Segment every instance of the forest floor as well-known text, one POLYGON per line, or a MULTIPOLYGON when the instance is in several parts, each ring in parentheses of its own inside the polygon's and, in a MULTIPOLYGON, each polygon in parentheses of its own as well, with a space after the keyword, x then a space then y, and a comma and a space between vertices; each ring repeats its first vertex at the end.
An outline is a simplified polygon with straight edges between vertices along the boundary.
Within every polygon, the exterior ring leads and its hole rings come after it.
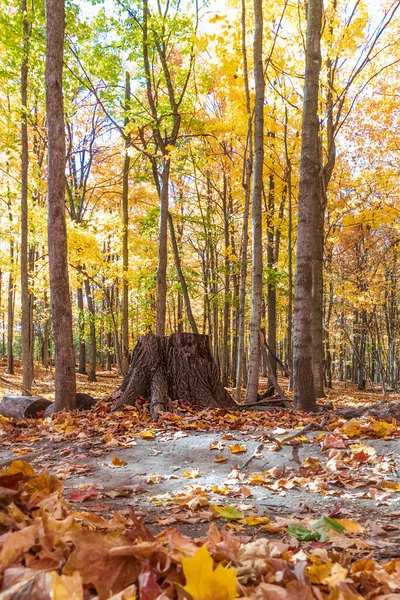
MULTIPOLYGON (((48 471, 64 483, 63 497, 77 519, 90 529, 103 531, 115 520, 131 525, 138 517, 153 535, 161 535, 166 528, 177 530, 193 539, 204 539, 212 523, 227 530, 232 538, 244 544, 263 537, 277 545, 277 557, 292 548, 327 562, 328 552, 345 553, 354 562, 372 557, 379 562, 400 557, 400 421, 363 417, 348 420, 322 408, 330 403, 336 407, 375 403, 383 398, 377 394, 362 392, 347 384, 336 385, 321 405, 321 414, 310 416, 283 409, 260 412, 231 413, 221 410, 199 412, 182 404, 177 406, 178 414, 166 414, 159 423, 152 423, 148 413, 128 407, 114 413, 110 412, 111 404, 104 400, 118 387, 120 380, 114 372, 102 372, 97 383, 88 383, 85 376, 78 376, 78 390, 102 399, 94 411, 84 413, 60 414, 46 420, 10 420, 0 417, 0 465, 21 458, 27 460, 37 473, 48 471)), ((54 392, 54 382, 44 370, 38 369, 33 392, 51 398, 54 392)), ((0 375, 17 384, 21 382, 19 371, 11 378, 1 366, 0 375)), ((400 564, 396 573, 399 581, 384 592, 400 591, 400 564)), ((0 381, 0 396, 16 392, 0 381)), ((357 597, 380 597, 377 582, 370 595, 357 597)), ((339 577, 335 584, 346 585, 347 580, 339 577)), ((334 587, 328 577, 322 585, 334 587)), ((400 401, 399 396, 391 395, 390 401, 400 401)))

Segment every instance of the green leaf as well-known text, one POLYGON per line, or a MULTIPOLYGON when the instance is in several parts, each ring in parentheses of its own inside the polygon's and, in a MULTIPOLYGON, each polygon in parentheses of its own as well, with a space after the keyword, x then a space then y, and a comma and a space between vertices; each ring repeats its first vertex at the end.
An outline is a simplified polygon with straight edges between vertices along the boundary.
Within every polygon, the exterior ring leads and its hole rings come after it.
POLYGON ((342 533, 345 529, 345 528, 341 523, 334 519, 326 516, 322 516, 318 521, 314 522, 310 527, 314 530, 327 530, 332 529, 338 533, 342 533))
POLYGON ((288 526, 288 533, 291 537, 295 537, 298 541, 319 541, 321 537, 319 531, 312 531, 300 525, 293 524, 288 526))
POLYGON ((212 505, 212 508, 222 517, 228 520, 238 520, 243 518, 244 514, 233 506, 229 505, 227 505, 223 507, 216 505, 212 505))
POLYGON ((332 529, 338 533, 342 533, 346 528, 338 521, 329 517, 323 516, 320 519, 311 524, 310 529, 307 528, 300 525, 293 524, 288 527, 288 534, 300 541, 326 541, 327 537, 325 534, 331 529, 332 529))

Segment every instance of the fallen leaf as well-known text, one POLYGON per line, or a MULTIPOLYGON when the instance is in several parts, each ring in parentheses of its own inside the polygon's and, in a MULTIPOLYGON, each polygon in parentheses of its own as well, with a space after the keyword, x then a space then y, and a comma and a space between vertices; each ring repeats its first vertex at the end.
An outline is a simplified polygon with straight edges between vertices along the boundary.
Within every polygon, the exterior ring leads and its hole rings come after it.
POLYGON ((156 437, 153 431, 149 429, 148 429, 140 432, 139 437, 143 439, 155 439, 156 437))
POLYGON ((247 517, 246 518, 246 524, 250 526, 262 525, 267 524, 271 521, 268 517, 257 517, 249 516, 247 517))
POLYGON ((183 476, 187 478, 197 478, 200 476, 199 471, 199 469, 193 469, 190 471, 186 471, 182 473, 183 476))
POLYGON ((219 516, 228 520, 238 520, 243 518, 245 515, 234 506, 228 505, 222 507, 218 505, 211 505, 211 507, 219 516))
POLYGON ((229 445, 229 450, 230 448, 231 453, 235 454, 238 453, 243 453, 247 451, 247 450, 246 446, 238 444, 232 444, 234 445, 229 445))
POLYGON ((124 460, 119 458, 120 457, 115 456, 114 457, 111 462, 114 467, 121 467, 126 465, 128 463, 124 460))
POLYGON ((99 498, 99 493, 98 489, 93 486, 90 486, 83 490, 74 489, 70 493, 70 502, 83 502, 88 499, 99 498))
POLYGON ((182 558, 183 571, 186 579, 186 584, 183 589, 190 594, 193 600, 232 600, 237 597, 236 582, 237 570, 223 567, 221 564, 213 571, 213 560, 208 551, 205 544, 190 558, 182 558))
POLYGON ((84 596, 81 576, 79 572, 75 571, 71 576, 63 575, 59 575, 54 571, 50 573, 52 580, 52 594, 51 596, 52 600, 83 600, 84 596))

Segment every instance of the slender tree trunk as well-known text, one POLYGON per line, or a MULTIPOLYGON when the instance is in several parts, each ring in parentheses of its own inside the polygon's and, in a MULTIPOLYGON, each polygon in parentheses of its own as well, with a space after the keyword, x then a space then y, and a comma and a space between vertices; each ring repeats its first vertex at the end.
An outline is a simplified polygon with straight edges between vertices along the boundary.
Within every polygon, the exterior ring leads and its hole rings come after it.
POLYGON ((183 272, 180 259, 178 244, 176 238, 172 216, 168 211, 168 221, 170 232, 171 240, 176 268, 181 286, 183 296, 185 304, 187 316, 192 329, 193 333, 198 334, 198 331, 195 319, 194 318, 191 306, 190 298, 185 278, 183 272))
POLYGON ((47 319, 44 325, 43 342, 43 367, 47 370, 49 366, 49 322, 47 319))
POLYGON ((26 0, 22 0, 21 5, 23 36, 23 54, 21 68, 21 181, 21 306, 22 310, 21 327, 22 357, 22 386, 30 391, 33 379, 33 357, 31 344, 32 338, 31 329, 32 329, 30 305, 29 279, 28 270, 28 169, 29 161, 27 115, 28 58, 29 30, 29 23, 27 19, 27 4, 26 0))
POLYGON ((106 365, 106 369, 107 371, 111 371, 112 367, 112 354, 111 350, 112 344, 112 336, 111 332, 107 332, 106 338, 107 350, 106 365))
POLYGON ((314 387, 312 365, 312 319, 313 293, 312 283, 313 239, 315 231, 316 210, 321 196, 321 183, 319 141, 318 101, 321 54, 320 48, 323 5, 323 0, 308 0, 306 48, 306 63, 303 106, 302 137, 300 168, 298 223, 297 254, 297 265, 295 281, 294 361, 294 404, 298 410, 313 411, 317 409, 314 387))
POLYGON ((314 389, 317 397, 321 397, 325 396, 324 385, 324 370, 323 347, 323 261, 324 239, 324 213, 319 203, 316 207, 316 225, 314 229, 313 244, 313 296, 312 319, 312 352, 314 389))
POLYGON ((221 374, 222 382, 224 386, 228 386, 229 360, 230 352, 229 343, 230 321, 231 302, 230 301, 230 259, 229 255, 230 237, 230 229, 228 205, 228 188, 226 175, 224 172, 224 187, 222 200, 223 206, 224 228, 224 294, 223 317, 223 329, 222 352, 222 358, 221 363, 222 367, 221 374))
MULTIPOLYGON (((267 217, 267 254, 268 276, 267 296, 268 326, 268 345, 272 352, 276 355, 277 351, 276 345, 277 341, 277 317, 276 310, 277 306, 276 279, 275 275, 276 271, 275 244, 274 226, 275 198, 275 181, 273 171, 269 176, 268 210, 267 217)), ((268 356, 269 376, 268 387, 274 387, 273 382, 277 377, 277 364, 273 356, 268 356)))
POLYGON ((265 87, 263 57, 263 23, 262 0, 254 0, 254 17, 255 21, 254 36, 254 67, 255 89, 254 128, 254 172, 252 196, 252 309, 250 332, 250 354, 248 368, 248 376, 245 403, 251 404, 256 402, 258 389, 260 358, 260 335, 262 300, 262 197, 264 149, 264 93, 265 87))
POLYGON ((79 314, 78 315, 78 323, 79 345, 79 361, 78 374, 86 374, 86 352, 85 335, 84 314, 83 293, 82 288, 80 285, 77 289, 77 302, 79 314))
POLYGON ((76 387, 75 364, 72 329, 72 313, 68 274, 67 249, 67 238, 65 214, 65 136, 62 81, 64 32, 65 28, 65 11, 64 0, 46 0, 46 106, 48 137, 48 240, 51 300, 55 353, 55 411, 75 409, 76 403, 76 387))
POLYGON ((8 282, 8 293, 7 316, 7 373, 14 375, 14 365, 13 342, 14 320, 14 299, 15 295, 14 286, 13 265, 14 261, 14 244, 12 240, 10 242, 10 270, 8 282))
POLYGON ((246 13, 245 0, 242 0, 242 15, 241 19, 242 39, 242 50, 245 90, 246 104, 248 119, 247 144, 247 156, 245 156, 243 185, 245 196, 243 220, 241 256, 240 281, 239 303, 238 318, 238 340, 236 374, 236 380, 235 399, 238 403, 241 398, 241 386, 244 379, 245 341, 246 291, 247 271, 248 249, 248 230, 251 184, 253 165, 253 118, 251 110, 250 95, 246 43, 246 13))
POLYGON ((88 381, 93 382, 97 381, 96 374, 96 337, 95 314, 95 310, 94 303, 88 279, 85 279, 85 289, 89 313, 90 346, 90 357, 89 366, 88 381))
POLYGON ((159 227, 158 250, 157 283, 156 320, 156 334, 160 336, 165 336, 166 312, 166 306, 167 284, 166 276, 167 270, 167 257, 168 253, 167 246, 167 230, 168 214, 169 192, 168 188, 169 184, 170 164, 170 159, 165 157, 161 176, 160 199, 160 214, 159 227))
MULTIPOLYGON (((129 183, 130 157, 128 153, 128 149, 130 144, 130 134, 125 131, 125 154, 123 176, 122 205, 122 218, 123 222, 122 245, 123 272, 122 295, 122 356, 121 367, 123 376, 127 375, 129 368, 129 290, 128 279, 129 257, 128 245, 129 221, 129 183)), ((130 86, 130 74, 126 71, 125 96, 125 111, 129 109, 131 93, 130 86)), ((129 120, 127 114, 125 117, 124 126, 127 127, 129 120)))

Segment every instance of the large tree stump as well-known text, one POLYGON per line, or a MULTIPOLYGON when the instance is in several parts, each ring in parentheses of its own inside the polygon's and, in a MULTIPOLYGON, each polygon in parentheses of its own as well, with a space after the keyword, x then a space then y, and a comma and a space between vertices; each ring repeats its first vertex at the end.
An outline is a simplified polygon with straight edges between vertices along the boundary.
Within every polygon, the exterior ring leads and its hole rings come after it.
POLYGON ((171 400, 181 400, 189 402, 201 409, 206 408, 225 408, 231 410, 237 410, 238 406, 227 392, 219 379, 218 370, 211 351, 209 339, 206 335, 187 333, 177 333, 167 337, 153 335, 141 336, 132 354, 130 369, 120 388, 121 395, 112 409, 116 410, 124 404, 135 404, 137 397, 150 398, 150 411, 153 418, 157 418, 161 411, 171 410, 171 400))

